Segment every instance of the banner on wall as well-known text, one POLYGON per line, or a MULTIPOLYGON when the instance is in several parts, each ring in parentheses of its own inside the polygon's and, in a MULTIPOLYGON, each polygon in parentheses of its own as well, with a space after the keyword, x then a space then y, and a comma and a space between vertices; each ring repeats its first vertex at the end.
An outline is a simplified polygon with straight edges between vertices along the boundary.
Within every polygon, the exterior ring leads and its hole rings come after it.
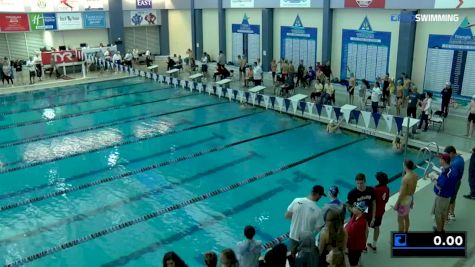
POLYGON ((55 10, 55 1, 47 0, 29 0, 31 12, 54 12, 55 10))
POLYGON ((146 26, 157 25, 157 17, 156 10, 150 10, 142 11, 136 10, 138 11, 131 11, 130 16, 131 25, 136 26, 146 26))
POLYGON ((60 30, 82 29, 83 25, 82 14, 80 13, 57 13, 57 28, 60 30))
POLYGON ((341 79, 347 79, 350 73, 354 73, 357 80, 365 79, 371 82, 375 81, 375 77, 383 77, 388 72, 390 51, 391 36, 391 32, 383 32, 373 31, 373 30, 367 17, 365 17, 362 24, 358 30, 353 30, 343 29, 342 34, 341 75, 341 79))
POLYGON ((475 93, 475 38, 473 35, 468 18, 464 19, 453 35, 446 35, 430 34, 428 44, 424 85, 424 90, 433 91, 438 95, 445 86, 446 82, 451 82, 453 93, 452 97, 472 97, 475 93))
POLYGON ((105 16, 105 12, 85 12, 84 15, 84 28, 104 28, 106 27, 105 16))
POLYGON ((464 1, 458 0, 435 0, 434 8, 446 8, 450 9, 457 8, 475 8, 475 0, 462 0, 464 1))
POLYGON ((284 58, 288 60, 292 60, 295 65, 299 64, 302 59, 305 67, 317 65, 316 64, 317 32, 317 28, 310 28, 304 27, 300 18, 298 14, 292 26, 281 26, 281 58, 284 58))
POLYGON ((23 13, 17 13, 13 14, 0 14, 0 32, 22 32, 29 31, 29 22, 27 14, 23 13))
POLYGON ((31 29, 32 30, 55 30, 57 29, 56 24, 56 17, 55 13, 31 13, 29 14, 29 18, 31 29))
POLYGON ((232 61, 237 62, 238 55, 246 56, 249 63, 256 62, 260 57, 260 25, 253 25, 249 24, 249 18, 245 13, 241 24, 232 24, 232 61))
POLYGON ((51 62, 52 55, 54 57, 56 64, 68 63, 77 62, 81 61, 81 51, 79 50, 65 50, 67 51, 47 52, 43 52, 41 53, 42 63, 45 65, 49 65, 51 62))
POLYGON ((84 8, 86 11, 95 10, 103 10, 104 8, 104 4, 103 0, 84 0, 84 8))
POLYGON ((384 8, 385 6, 385 0, 345 0, 345 8, 384 8))
POLYGON ((24 12, 25 10, 23 1, 17 0, 0 0, 0 8, 1 12, 24 12))
MULTIPOLYGON (((79 8, 80 0, 55 0, 56 2, 56 11, 61 12, 79 11, 80 10, 79 8)), ((48 1, 52 1, 54 0, 50 0, 48 1)))
POLYGON ((253 8, 254 6, 254 0, 230 0, 230 7, 233 8, 253 8))
POLYGON ((310 7, 311 5, 311 4, 310 0, 280 0, 280 7, 310 7))
POLYGON ((136 0, 136 8, 139 9, 151 9, 152 7, 152 0, 136 0))

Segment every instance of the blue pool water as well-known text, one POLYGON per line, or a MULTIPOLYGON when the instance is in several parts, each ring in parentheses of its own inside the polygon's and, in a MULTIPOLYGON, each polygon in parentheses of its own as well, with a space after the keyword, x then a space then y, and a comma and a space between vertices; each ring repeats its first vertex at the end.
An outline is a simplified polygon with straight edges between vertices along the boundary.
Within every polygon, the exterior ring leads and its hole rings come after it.
MULTIPOLYGON (((354 133, 327 135, 324 125, 249 106, 243 106, 210 96, 167 87, 141 78, 125 79, 2 96, 0 110, 0 253, 3 264, 24 263, 30 266, 160 266, 165 251, 174 250, 192 266, 200 266, 203 252, 231 247, 241 240, 243 226, 251 224, 257 227, 257 238, 265 242, 288 232, 289 224, 282 215, 294 197, 306 196, 313 185, 320 184, 327 188, 335 183, 340 187, 342 199, 353 188, 355 174, 362 172, 367 175, 369 185, 377 184, 373 174, 383 170, 396 179, 389 186, 393 193, 398 189, 402 155, 393 153, 389 143, 354 133), (196 197, 217 190, 214 194, 196 197)), ((415 159, 416 153, 410 150, 409 157, 415 159)), ((318 204, 323 205, 329 199, 322 199, 318 204)))

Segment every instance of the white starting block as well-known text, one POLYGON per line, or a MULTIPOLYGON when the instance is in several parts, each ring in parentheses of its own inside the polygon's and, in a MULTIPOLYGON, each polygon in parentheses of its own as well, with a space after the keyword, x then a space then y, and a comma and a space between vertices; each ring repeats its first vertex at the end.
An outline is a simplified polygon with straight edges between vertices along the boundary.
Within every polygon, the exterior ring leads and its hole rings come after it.
POLYGON ((189 79, 192 81, 196 80, 195 79, 199 82, 200 82, 202 77, 203 77, 203 74, 199 73, 196 73, 196 74, 189 76, 189 79))
POLYGON ((179 69, 172 69, 165 72, 171 76, 175 75, 177 78, 179 71, 179 69))
POLYGON ((249 88, 249 92, 254 93, 258 93, 262 91, 267 87, 264 86, 256 86, 254 87, 250 89, 249 88))
POLYGON ((299 102, 304 100, 309 96, 302 94, 297 94, 289 98, 287 98, 287 99, 293 102, 296 101, 294 102, 299 102))
POLYGON ((224 80, 217 81, 216 84, 222 86, 222 87, 226 87, 226 85, 227 85, 233 80, 229 79, 222 79, 224 80))
POLYGON ((153 65, 146 68, 151 71, 158 70, 159 65, 158 67, 158 65, 153 65))

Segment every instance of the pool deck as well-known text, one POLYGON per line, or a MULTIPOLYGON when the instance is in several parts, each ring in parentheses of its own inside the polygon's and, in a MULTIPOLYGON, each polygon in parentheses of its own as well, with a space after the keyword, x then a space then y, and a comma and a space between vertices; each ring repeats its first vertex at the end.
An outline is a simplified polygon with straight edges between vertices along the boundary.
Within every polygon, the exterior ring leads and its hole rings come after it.
MULTIPOLYGON (((467 248, 467 258, 391 258, 390 247, 390 232, 397 230, 397 217, 394 211, 388 210, 384 216, 377 253, 370 251, 362 256, 362 262, 364 267, 395 266, 414 267, 437 266, 470 267, 475 266, 475 223, 475 216, 472 212, 475 205, 475 201, 464 199, 463 195, 469 193, 468 178, 468 161, 466 167, 456 206, 456 212, 457 220, 449 223, 447 227, 447 231, 466 231, 468 243, 467 248)), ((417 141, 412 144, 422 144, 436 141, 441 147, 453 145, 463 154, 466 160, 469 156, 468 151, 475 146, 475 138, 468 138, 464 136, 466 128, 466 117, 462 111, 450 112, 445 124, 445 129, 439 132, 432 130, 414 136, 417 141)), ((420 180, 415 199, 415 205, 411 213, 411 231, 431 231, 433 222, 430 212, 434 197, 431 184, 425 180, 420 180)), ((116 79, 129 76, 121 73, 117 74, 109 72, 101 73, 89 73, 85 79, 80 74, 70 75, 71 80, 59 80, 47 78, 43 81, 32 85, 8 87, 0 85, 0 94, 33 90, 38 90, 52 87, 116 79)), ((274 95, 270 73, 264 73, 264 93, 268 95, 274 95)), ((338 107, 346 104, 347 98, 345 90, 341 88, 336 88, 336 100, 338 107)), ((235 76, 229 87, 246 90, 235 76)), ((310 95, 311 89, 296 88, 295 94, 300 93, 310 95)), ((159 62, 158 73, 165 73, 165 63, 159 62)), ((178 76, 182 78, 188 78, 190 74, 183 70, 178 76)), ((146 65, 141 65, 136 68, 146 71, 146 65)), ((392 195, 390 203, 395 201, 397 195, 392 195)), ((203 83, 209 83, 213 81, 212 76, 203 83)), ((372 232, 371 232, 368 240, 372 240, 372 232)), ((394 110, 390 110, 389 114, 394 114, 394 110)), ((210 74, 214 68, 210 66, 210 74)))

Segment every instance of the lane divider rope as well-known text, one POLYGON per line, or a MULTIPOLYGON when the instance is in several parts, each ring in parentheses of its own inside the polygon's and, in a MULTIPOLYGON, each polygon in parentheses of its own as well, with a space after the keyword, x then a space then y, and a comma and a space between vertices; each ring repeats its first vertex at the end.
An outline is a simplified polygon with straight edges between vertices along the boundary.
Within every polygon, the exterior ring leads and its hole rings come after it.
POLYGON ((228 144, 212 148, 176 158, 147 166, 105 178, 66 189, 48 193, 43 195, 13 203, 0 207, 0 212, 37 202, 65 194, 81 190, 95 186, 126 178, 127 177, 173 164, 190 159, 196 158, 207 154, 224 150, 234 146, 246 143, 259 139, 272 136, 310 125, 310 123, 305 123, 300 125, 289 128, 242 140, 228 144))
POLYGON ((269 171, 256 175, 252 177, 230 185, 192 198, 158 210, 148 214, 113 226, 68 242, 50 248, 40 252, 5 265, 5 267, 10 267, 19 266, 39 259, 63 250, 71 248, 81 244, 132 226, 136 224, 141 223, 171 212, 219 195, 245 185, 250 184, 299 165, 331 152, 365 140, 367 138, 361 138, 321 152, 320 152, 308 157, 269 171))

